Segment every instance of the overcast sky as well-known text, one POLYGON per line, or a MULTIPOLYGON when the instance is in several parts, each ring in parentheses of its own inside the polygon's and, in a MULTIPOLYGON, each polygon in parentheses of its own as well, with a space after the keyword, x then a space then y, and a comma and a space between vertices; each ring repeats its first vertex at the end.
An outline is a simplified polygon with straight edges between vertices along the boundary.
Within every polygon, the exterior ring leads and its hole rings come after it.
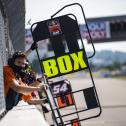
MULTIPOLYGON (((67 4, 68 4, 72 3, 77 2, 81 3, 85 11, 86 17, 90 18, 91 17, 98 17, 111 16, 122 15, 126 15, 126 0, 26 0, 26 27, 30 27, 31 26, 27 25, 28 20, 32 19, 31 20, 31 24, 35 22, 47 19, 49 19, 51 15, 61 8, 62 7, 67 4)), ((97 50, 106 50, 121 51, 126 52, 126 41, 122 42, 119 42, 99 44, 95 44, 96 51, 97 50)), ((76 9, 71 8, 73 13, 75 9, 75 12, 78 16, 78 18, 81 24, 83 22, 81 19, 81 14, 79 10, 80 9, 74 8, 76 9)), ((91 49, 91 47, 86 44, 85 46, 87 46, 87 50, 90 51, 91 49)))

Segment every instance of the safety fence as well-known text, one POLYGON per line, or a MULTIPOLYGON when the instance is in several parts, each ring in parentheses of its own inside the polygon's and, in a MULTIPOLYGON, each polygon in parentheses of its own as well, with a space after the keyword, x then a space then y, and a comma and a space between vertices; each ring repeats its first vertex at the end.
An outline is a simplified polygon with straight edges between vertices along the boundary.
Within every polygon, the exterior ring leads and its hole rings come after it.
POLYGON ((2 117, 5 111, 5 104, 4 93, 4 89, 3 74, 3 66, 6 62, 6 52, 5 37, 5 31, 4 22, 4 18, 1 11, 0 12, 0 116, 2 117))

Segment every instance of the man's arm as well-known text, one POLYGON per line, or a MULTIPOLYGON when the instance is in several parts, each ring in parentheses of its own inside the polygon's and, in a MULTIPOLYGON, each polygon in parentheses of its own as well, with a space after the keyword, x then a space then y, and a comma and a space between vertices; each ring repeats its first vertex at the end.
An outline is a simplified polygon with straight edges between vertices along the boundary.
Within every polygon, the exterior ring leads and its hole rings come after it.
POLYGON ((41 85, 40 82, 36 81, 28 85, 31 86, 37 87, 41 85))
POLYGON ((37 43, 33 42, 35 43, 32 43, 31 48, 30 46, 30 50, 29 48, 25 53, 27 57, 33 50, 37 49, 37 45, 38 47, 37 43))
POLYGON ((25 53, 26 57, 27 56, 33 51, 30 49, 28 49, 25 53))
POLYGON ((46 99, 32 99, 26 102, 29 104, 31 104, 35 105, 39 104, 43 104, 43 101, 46 99))
POLYGON ((43 89, 43 85, 37 87, 24 85, 19 85, 19 83, 15 80, 13 80, 9 82, 9 87, 13 89, 15 91, 19 93, 25 94, 30 93, 34 91, 42 91, 43 89))

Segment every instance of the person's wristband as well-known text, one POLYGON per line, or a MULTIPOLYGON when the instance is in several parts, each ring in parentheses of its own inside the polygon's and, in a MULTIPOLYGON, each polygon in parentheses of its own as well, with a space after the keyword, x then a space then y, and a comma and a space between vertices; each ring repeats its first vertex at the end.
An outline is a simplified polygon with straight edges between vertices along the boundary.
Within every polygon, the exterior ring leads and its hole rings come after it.
POLYGON ((32 51, 36 49, 37 49, 37 43, 32 43, 31 47, 30 48, 32 51))
POLYGON ((42 81, 38 78, 37 79, 37 80, 40 84, 42 81))

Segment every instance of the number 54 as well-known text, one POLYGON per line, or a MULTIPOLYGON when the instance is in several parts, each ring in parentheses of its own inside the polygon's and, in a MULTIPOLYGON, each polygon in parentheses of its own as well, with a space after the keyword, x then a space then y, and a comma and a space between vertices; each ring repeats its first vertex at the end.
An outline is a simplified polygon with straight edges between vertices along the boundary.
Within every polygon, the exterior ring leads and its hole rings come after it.
POLYGON ((57 85, 53 87, 53 93, 55 94, 59 94, 61 92, 66 92, 68 89, 67 84, 65 83, 62 85, 57 85))

